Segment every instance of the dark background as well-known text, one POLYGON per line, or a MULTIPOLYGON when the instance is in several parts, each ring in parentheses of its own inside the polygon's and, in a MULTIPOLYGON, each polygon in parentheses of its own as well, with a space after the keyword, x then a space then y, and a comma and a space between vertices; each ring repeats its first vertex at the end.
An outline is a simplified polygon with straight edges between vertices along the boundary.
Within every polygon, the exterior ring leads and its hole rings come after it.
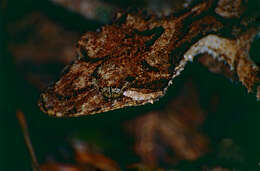
MULTIPOLYGON (((132 108, 128 108, 91 116, 75 118, 52 118, 42 113, 37 106, 37 101, 40 91, 33 85, 25 79, 21 71, 17 68, 13 57, 7 49, 8 42, 10 41, 7 31, 7 23, 17 21, 24 15, 34 10, 38 10, 62 22, 67 28, 83 33, 87 30, 94 30, 103 24, 102 23, 91 21, 86 21, 79 15, 72 13, 68 13, 65 9, 50 4, 49 2, 41 0, 36 1, 26 0, 8 0, 6 7, 1 9, 0 18, 0 139, 0 170, 30 170, 30 157, 23 139, 23 135, 16 117, 16 110, 21 109, 25 114, 28 124, 33 145, 39 162, 44 162, 47 155, 55 153, 61 149, 66 148, 65 141, 73 137, 77 137, 96 144, 101 147, 106 155, 117 161, 123 170, 129 164, 138 162, 139 158, 133 152, 133 145, 134 139, 127 134, 122 125, 126 121, 136 117, 155 108, 160 108, 160 105, 170 99, 172 94, 176 94, 185 80, 192 77, 194 81, 198 86, 200 90, 200 97, 203 107, 207 108, 211 96, 217 94, 219 99, 219 103, 218 108, 215 113, 209 115, 203 129, 211 139, 213 146, 221 139, 226 137, 231 138, 238 144, 245 158, 244 162, 238 164, 230 162, 216 160, 209 155, 197 161, 189 163, 181 162, 177 167, 186 170, 196 170, 196 166, 206 162, 209 165, 217 165, 232 166, 234 165, 241 170, 260 170, 260 136, 259 132, 260 128, 260 103, 257 102, 254 94, 248 94, 246 88, 239 83, 233 83, 222 76, 211 73, 205 68, 196 63, 188 65, 182 76, 176 79, 175 85, 171 87, 166 97, 154 105, 149 105, 142 107, 132 108)), ((260 61, 259 40, 255 40, 251 53, 255 61, 260 61)), ((113 3, 118 4, 123 8, 126 8, 133 4, 142 6, 144 4, 131 1, 116 1, 113 3)))

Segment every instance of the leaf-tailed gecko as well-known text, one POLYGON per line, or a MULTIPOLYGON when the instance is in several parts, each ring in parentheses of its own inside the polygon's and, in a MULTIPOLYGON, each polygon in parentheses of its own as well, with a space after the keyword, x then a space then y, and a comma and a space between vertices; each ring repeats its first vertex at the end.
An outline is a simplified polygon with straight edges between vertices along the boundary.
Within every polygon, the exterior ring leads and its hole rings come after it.
MULTIPOLYGON (((59 80, 42 93, 39 100, 39 105, 42 111, 50 115, 58 117, 69 116, 79 116, 100 113, 130 106, 142 105, 155 102, 167 92, 167 88, 173 83, 174 78, 180 74, 188 61, 192 61, 198 54, 208 53, 212 57, 225 61, 231 70, 235 70, 241 82, 251 91, 255 85, 259 80, 259 67, 251 61, 248 55, 250 43, 257 32, 257 27, 253 27, 245 31, 238 29, 239 34, 230 38, 226 38, 221 35, 223 31, 228 30, 231 26, 230 36, 232 34, 233 28, 228 22, 228 19, 224 18, 220 15, 224 13, 217 4, 210 0, 198 4, 181 15, 158 18, 154 16, 147 16, 140 11, 133 13, 117 14, 114 24, 104 26, 99 30, 95 32, 87 32, 78 42, 77 47, 78 59, 64 69, 59 80)), ((235 31, 239 26, 234 26, 235 31)))

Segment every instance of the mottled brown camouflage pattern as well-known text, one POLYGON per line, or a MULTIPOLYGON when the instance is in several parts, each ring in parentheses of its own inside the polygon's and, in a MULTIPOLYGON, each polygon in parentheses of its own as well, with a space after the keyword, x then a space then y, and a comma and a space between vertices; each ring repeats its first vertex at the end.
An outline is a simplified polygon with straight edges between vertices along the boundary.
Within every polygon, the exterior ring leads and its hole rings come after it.
MULTIPOLYGON (((154 102, 164 95, 173 78, 179 75, 188 61, 192 61, 198 54, 208 53, 212 56, 221 60, 225 60, 229 65, 231 69, 235 69, 242 83, 250 90, 255 83, 258 82, 257 74, 259 70, 247 57, 250 42, 238 43, 243 39, 235 40, 230 40, 219 37, 220 32, 225 28, 225 24, 220 21, 214 12, 214 4, 210 1, 205 1, 195 6, 186 12, 179 16, 171 16, 159 19, 154 16, 148 17, 141 12, 118 14, 114 24, 102 27, 100 31, 94 32, 87 32, 79 41, 77 47, 79 58, 72 64, 65 69, 60 79, 43 93, 39 101, 39 105, 42 110, 47 113, 58 117, 67 116, 78 116, 99 113, 129 106, 136 106, 154 102), (244 67, 249 69, 243 70, 244 67)), ((248 35, 248 40, 251 40, 253 33, 248 35)))

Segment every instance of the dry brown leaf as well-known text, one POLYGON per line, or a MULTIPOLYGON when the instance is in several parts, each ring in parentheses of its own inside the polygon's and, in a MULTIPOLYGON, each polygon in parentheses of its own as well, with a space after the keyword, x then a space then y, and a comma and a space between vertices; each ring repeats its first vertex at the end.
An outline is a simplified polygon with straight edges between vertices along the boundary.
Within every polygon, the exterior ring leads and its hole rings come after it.
MULTIPOLYGON (((39 170, 42 171, 84 171, 84 169, 73 165, 68 164, 54 163, 47 163, 40 165, 40 166, 39 170)), ((90 171, 89 169, 88 171, 90 171)))
POLYGON ((120 170, 118 164, 114 161, 100 153, 95 151, 91 150, 87 144, 81 141, 75 140, 74 142, 73 140, 72 147, 74 148, 75 152, 75 158, 77 162, 81 165, 89 165, 93 166, 98 169, 104 171, 118 171, 120 170))
POLYGON ((80 36, 80 34, 76 32, 67 30, 61 25, 52 20, 46 16, 38 12, 34 12, 25 16, 20 20, 15 23, 9 23, 8 28, 9 37, 8 48, 13 57, 16 64, 18 68, 25 76, 28 79, 36 86, 41 89, 45 88, 57 75, 58 66, 62 67, 72 62, 75 58, 76 51, 75 50, 75 45, 80 36))
POLYGON ((205 118, 205 112, 202 110, 198 101, 198 95, 190 83, 183 86, 185 87, 177 98, 171 100, 164 110, 155 112, 151 112, 131 121, 127 124, 127 128, 134 134, 136 138, 135 151, 141 158, 144 163, 150 166, 155 167, 160 160, 175 162, 179 160, 195 160, 204 155, 208 149, 208 141, 206 137, 197 130, 202 125, 205 118), (175 156, 169 156, 167 148, 174 152, 175 156))
POLYGON ((111 20, 114 15, 115 7, 112 5, 99 0, 49 0, 57 4, 61 5, 69 10, 76 12, 88 19, 89 19, 105 23, 107 23, 111 20))

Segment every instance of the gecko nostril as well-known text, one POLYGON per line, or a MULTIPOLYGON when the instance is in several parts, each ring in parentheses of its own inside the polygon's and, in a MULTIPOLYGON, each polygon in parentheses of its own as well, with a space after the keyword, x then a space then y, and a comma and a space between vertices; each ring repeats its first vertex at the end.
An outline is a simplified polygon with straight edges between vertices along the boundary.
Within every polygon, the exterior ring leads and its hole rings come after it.
POLYGON ((84 47, 79 47, 79 55, 83 58, 87 58, 88 56, 86 50, 85 51, 84 47))
POLYGON ((260 31, 255 37, 251 45, 250 52, 249 51, 251 60, 253 60, 253 62, 259 66, 260 66, 260 50, 259 52, 260 46, 260 31))

